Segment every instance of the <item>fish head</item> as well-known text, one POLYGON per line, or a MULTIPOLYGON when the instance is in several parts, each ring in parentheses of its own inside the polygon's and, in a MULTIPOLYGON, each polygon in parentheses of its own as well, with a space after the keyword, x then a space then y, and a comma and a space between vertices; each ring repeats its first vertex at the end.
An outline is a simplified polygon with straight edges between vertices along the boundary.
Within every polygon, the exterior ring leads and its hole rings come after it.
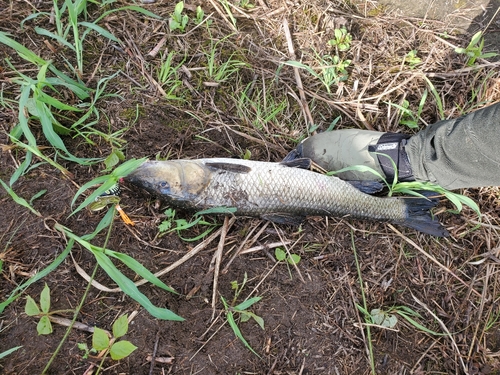
POLYGON ((147 161, 124 179, 126 181, 144 190, 169 202, 188 202, 197 198, 208 184, 210 175, 210 171, 199 162, 187 160, 175 160, 173 161, 147 161))

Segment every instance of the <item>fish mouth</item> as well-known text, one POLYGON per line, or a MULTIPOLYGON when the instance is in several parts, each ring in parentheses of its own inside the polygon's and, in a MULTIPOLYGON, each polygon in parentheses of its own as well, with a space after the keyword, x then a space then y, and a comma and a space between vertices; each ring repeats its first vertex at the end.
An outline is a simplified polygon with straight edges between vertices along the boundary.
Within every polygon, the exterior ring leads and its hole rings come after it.
POLYGON ((145 190, 152 194, 156 193, 155 188, 156 183, 156 179, 154 175, 154 168, 150 168, 155 165, 151 161, 147 161, 142 164, 134 171, 121 179, 126 183, 145 190))

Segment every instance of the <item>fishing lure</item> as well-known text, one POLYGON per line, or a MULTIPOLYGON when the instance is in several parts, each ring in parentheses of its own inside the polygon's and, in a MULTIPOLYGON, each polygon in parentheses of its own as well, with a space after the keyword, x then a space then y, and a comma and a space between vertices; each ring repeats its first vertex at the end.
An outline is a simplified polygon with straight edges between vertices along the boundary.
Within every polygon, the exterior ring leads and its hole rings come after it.
POLYGON ((121 218, 126 224, 134 226, 135 224, 128 216, 119 205, 120 199, 119 195, 121 191, 118 183, 117 183, 97 197, 93 203, 89 205, 90 211, 98 211, 102 209, 110 204, 114 204, 116 209, 120 215, 121 218))

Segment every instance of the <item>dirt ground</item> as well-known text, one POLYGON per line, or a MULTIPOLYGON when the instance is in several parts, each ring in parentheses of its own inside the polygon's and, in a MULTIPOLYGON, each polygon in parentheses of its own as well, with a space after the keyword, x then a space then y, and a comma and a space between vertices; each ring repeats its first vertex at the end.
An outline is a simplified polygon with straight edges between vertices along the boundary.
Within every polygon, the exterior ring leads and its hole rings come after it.
MULTIPOLYGON (((165 218, 166 205, 129 186, 122 186, 121 206, 136 223, 132 228, 116 217, 106 248, 130 255, 154 273, 165 269, 193 250, 200 252, 161 277, 178 295, 147 284, 139 288, 156 306, 167 308, 186 319, 182 322, 158 320, 127 295, 91 287, 76 321, 108 330, 119 316, 137 311, 126 336, 138 349, 120 361, 105 360, 103 374, 369 374, 372 348, 376 374, 500 374, 499 189, 495 187, 462 191, 478 203, 483 214, 482 221, 467 206, 461 214, 451 213, 452 205, 443 200, 434 214, 450 230, 450 238, 440 239, 384 223, 311 217, 300 227, 277 225, 259 219, 239 218, 218 229, 228 232, 222 244, 219 236, 186 243, 175 232, 160 236, 158 226, 165 218), (249 309, 264 320, 264 330, 253 320, 237 323, 243 335, 258 356, 245 347, 229 326, 221 299, 233 300, 232 281, 242 283, 246 274, 249 278, 236 303, 257 295, 263 298, 249 309), (395 311, 402 306, 418 313, 413 325, 399 314, 395 328, 372 327, 370 344, 365 316, 358 308, 365 297, 368 310, 395 311), (302 257, 296 268, 277 261, 273 252, 278 246, 302 257), (219 247, 223 249, 219 273, 215 265, 219 247)), ((90 33, 86 41, 84 82, 95 88, 99 79, 121 71, 107 86, 107 92, 120 95, 99 101, 103 113, 95 128, 108 135, 118 131, 125 158, 161 158, 240 157, 250 153, 252 160, 279 161, 312 130, 309 115, 318 131, 324 131, 341 114, 335 128, 359 127, 385 131, 416 132, 399 124, 397 111, 387 103, 406 99, 415 110, 427 86, 421 75, 430 77, 443 101, 445 117, 454 117, 500 99, 500 76, 497 65, 481 60, 482 68, 472 69, 448 44, 466 46, 471 35, 454 35, 445 22, 401 18, 369 1, 256 1, 253 7, 232 6, 236 27, 218 0, 200 3, 212 22, 210 28, 189 26, 185 34, 169 31, 167 20, 175 5, 166 1, 140 5, 164 18, 159 20, 131 11, 111 14, 99 23, 123 41, 121 47, 90 33), (327 92, 312 76, 299 69, 305 89, 299 90, 293 68, 285 65, 277 75, 280 62, 292 60, 282 24, 287 19, 298 61, 312 64, 314 55, 331 52, 325 41, 331 39, 335 28, 345 26, 354 37, 346 58, 352 59, 348 79, 327 92), (182 101, 166 99, 155 77, 159 65, 170 51, 186 56, 180 87, 174 92, 182 101), (237 57, 247 64, 227 80, 215 83, 201 74, 209 68, 204 57, 214 40, 222 43, 216 57, 221 61, 237 57), (412 48, 419 51, 421 64, 411 68, 401 60, 412 48), (238 104, 244 91, 255 100, 245 113, 238 104), (265 112, 272 98, 283 105, 275 116, 265 112)), ((0 303, 7 299, 18 286, 54 262, 67 246, 68 239, 54 227, 58 222, 80 236, 93 232, 106 212, 83 210, 71 216, 73 198, 79 187, 103 173, 103 163, 87 166, 57 159, 72 174, 69 178, 45 162, 32 168, 12 186, 17 195, 28 200, 44 188, 47 193, 32 202, 40 217, 15 202, 4 189, 0 189, 0 303)), ((51 335, 37 335, 37 318, 25 315, 26 295, 38 300, 45 283, 51 288, 51 311, 77 308, 88 284, 76 267, 91 275, 97 260, 88 250, 76 244, 59 266, 42 279, 34 283, 0 313, 0 353, 18 345, 23 347, 0 360, 1 374, 40 374, 65 335, 66 327, 56 324, 51 335)), ((36 26, 54 30, 50 17, 53 1, 2 1, 0 30, 63 69, 66 49, 34 31, 36 26), (46 15, 20 24, 28 15, 46 11, 46 15)), ((83 374, 100 361, 93 353, 86 359, 78 344, 92 345, 92 333, 73 328, 47 374, 83 374)), ((10 147, 9 133, 18 120, 16 107, 3 106, 0 116, 0 178, 7 183, 26 155, 23 150, 10 147)), ((2 96, 15 102, 20 97, 13 67, 34 78, 38 70, 0 43, 2 96)), ((66 148, 79 157, 107 157, 114 146, 106 137, 92 134, 93 145, 74 134, 63 137, 66 148)), ((430 92, 418 126, 439 120, 439 109, 430 92)), ((41 150, 52 156, 39 124, 30 123, 41 150)), ((94 277, 103 287, 117 287, 101 268, 94 277)), ((89 1, 89 19, 95 20, 104 10, 89 1)), ((91 243, 102 247, 107 238, 104 230, 91 243)), ((199 226, 181 234, 193 238, 205 229, 199 226)), ((119 269, 136 282, 139 278, 117 262, 119 269)), ((187 1, 186 9, 191 18, 198 3, 187 1)), ((118 1, 106 7, 125 6, 134 2, 118 1)), ((190 220, 190 214, 178 210, 178 217, 190 220)), ((225 219, 217 216, 214 220, 221 226, 225 219)), ((72 312, 56 314, 71 319, 72 312)))

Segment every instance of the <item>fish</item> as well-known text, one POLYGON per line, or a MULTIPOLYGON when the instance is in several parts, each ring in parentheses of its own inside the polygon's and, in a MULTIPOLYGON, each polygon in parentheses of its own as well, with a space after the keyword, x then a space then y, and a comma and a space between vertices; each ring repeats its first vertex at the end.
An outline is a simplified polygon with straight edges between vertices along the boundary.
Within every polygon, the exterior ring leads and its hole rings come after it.
POLYGON ((412 228, 418 231, 438 237, 447 237, 450 233, 432 216, 430 210, 438 203, 434 199, 410 197, 379 197, 365 193, 344 180, 307 169, 309 159, 298 159, 282 163, 220 158, 190 159, 159 161, 146 161, 123 180, 160 198, 173 208, 197 211, 212 209, 226 209, 234 215, 241 216, 258 217, 282 224, 301 224, 307 216, 325 216, 387 222, 412 228))

